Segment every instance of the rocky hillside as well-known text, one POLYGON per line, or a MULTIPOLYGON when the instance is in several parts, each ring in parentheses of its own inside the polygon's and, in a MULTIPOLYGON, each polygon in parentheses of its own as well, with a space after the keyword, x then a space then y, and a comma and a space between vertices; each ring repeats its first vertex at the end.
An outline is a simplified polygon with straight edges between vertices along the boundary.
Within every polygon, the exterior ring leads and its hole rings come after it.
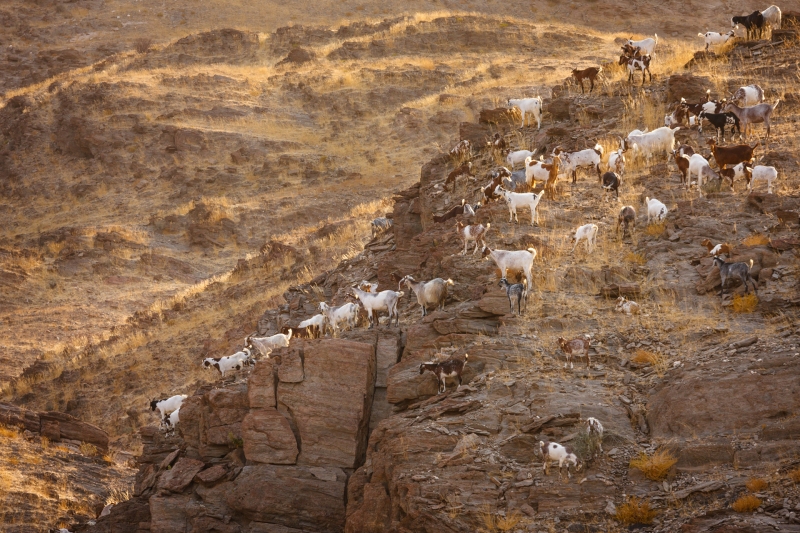
MULTIPOLYGON (((800 348, 798 273, 800 174, 796 133, 800 87, 792 77, 800 60, 797 43, 754 42, 735 47, 723 58, 695 62, 689 73, 665 76, 640 91, 614 79, 596 96, 583 96, 567 83, 552 87, 545 101, 545 129, 520 128, 506 121, 460 123, 459 136, 474 141, 474 179, 464 175, 445 188, 444 179, 456 163, 442 154, 423 165, 419 183, 394 196, 393 230, 321 276, 285 292, 282 303, 259 317, 257 331, 268 334, 312 315, 320 301, 343 303, 350 286, 362 280, 377 280, 381 288, 395 288, 396 275, 413 274, 417 279, 450 278, 455 282, 445 309, 422 318, 412 296, 401 300, 401 326, 344 332, 340 339, 295 340, 247 373, 199 387, 183 406, 177 435, 167 437, 152 426, 140 429, 143 448, 133 496, 85 531, 367 532, 372 531, 617 531, 627 527, 658 532, 800 531, 800 462, 797 457, 798 367, 800 348), (629 161, 618 202, 605 202, 594 176, 581 173, 575 186, 562 182, 558 196, 541 201, 541 225, 532 227, 523 209, 519 225, 507 223, 507 207, 494 201, 479 209, 473 222, 492 223, 487 240, 492 249, 537 249, 532 292, 524 316, 511 315, 494 264, 475 255, 463 256, 452 223, 434 224, 433 217, 465 199, 476 201, 486 173, 499 162, 482 141, 498 130, 516 147, 579 149, 600 142, 608 147, 635 127, 657 128, 681 97, 696 102, 709 90, 721 97, 754 80, 765 87, 768 102, 780 98, 771 139, 758 147, 760 160, 781 170, 774 194, 711 183, 703 191, 682 189, 675 165, 629 161), (719 297, 720 279, 701 240, 731 244, 731 260, 752 262, 759 296, 749 300, 742 285, 719 297), (542 439, 573 445, 588 467, 570 478, 543 474, 536 444, 542 439), (469 355, 462 387, 437 395, 435 377, 419 373, 420 362, 469 355), (590 336, 590 358, 567 368, 555 338, 590 336), (573 250, 568 236, 587 221, 600 226, 597 251, 573 250), (640 211, 637 230, 629 239, 614 233, 617 212, 628 203, 640 211), (646 225, 643 198, 658 197, 670 209, 665 223, 646 225), (602 454, 586 437, 581 420, 595 416, 605 426, 602 454), (639 302, 643 312, 629 317, 614 311, 614 299, 622 293, 639 302)), ((682 128, 677 138, 704 153, 705 139, 694 128, 682 128)))

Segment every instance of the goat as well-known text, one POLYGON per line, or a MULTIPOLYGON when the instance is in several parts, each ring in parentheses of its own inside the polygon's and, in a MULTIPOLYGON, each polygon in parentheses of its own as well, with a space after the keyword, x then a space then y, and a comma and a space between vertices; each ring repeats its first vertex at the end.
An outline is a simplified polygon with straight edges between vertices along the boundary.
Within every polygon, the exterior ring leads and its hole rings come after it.
POLYGON ((463 201, 462 203, 452 207, 447 211, 443 214, 439 216, 433 215, 433 219, 434 223, 441 223, 454 218, 459 215, 463 214, 463 201))
POLYGON ((625 151, 624 147, 610 153, 608 159, 607 165, 609 171, 614 172, 620 176, 624 175, 626 159, 624 155, 625 151))
POLYGON ((535 186, 537 181, 542 181, 546 182, 548 180, 550 173, 549 169, 545 168, 546 163, 540 160, 534 159, 528 156, 525 160, 525 173, 526 183, 531 187, 535 186))
POLYGON ((360 305, 350 302, 338 307, 331 307, 325 302, 320 302, 319 307, 325 319, 326 327, 331 329, 334 337, 341 324, 351 328, 355 326, 358 319, 359 309, 360 305))
POLYGON ((606 172, 602 177, 602 187, 604 191, 604 200, 608 202, 607 195, 609 192, 614 191, 616 195, 616 199, 619 200, 619 192, 620 178, 616 173, 612 172, 606 172))
POLYGON ((165 415, 162 419, 162 425, 166 427, 170 427, 174 429, 179 422, 179 416, 180 406, 175 410, 169 415, 165 415))
POLYGON ((711 168, 707 160, 701 155, 696 153, 691 156, 688 171, 688 177, 686 187, 687 189, 691 184, 693 175, 697 173, 697 183, 698 189, 702 188, 704 178, 713 178, 720 179, 719 175, 711 168))
POLYGON ((227 372, 233 370, 240 370, 251 363, 251 354, 250 349, 244 348, 243 350, 232 355, 218 358, 208 358, 204 359, 202 365, 205 370, 213 368, 219 371, 223 378, 227 372))
POLYGON ((444 280, 440 277, 429 281, 423 281, 417 282, 411 275, 405 275, 399 282, 398 291, 404 282, 407 288, 411 290, 416 296, 418 302, 422 309, 422 316, 425 317, 428 313, 427 306, 432 305, 440 310, 444 309, 448 291, 447 287, 455 285, 451 279, 444 280))
POLYGON ((754 262, 751 258, 749 265, 745 263, 741 262, 728 263, 716 255, 713 259, 713 264, 719 268, 721 279, 721 289, 719 295, 723 295, 728 278, 739 278, 745 286, 746 293, 749 293, 748 281, 752 282, 754 291, 757 295, 757 284, 750 274, 754 262))
POLYGON ((710 45, 722 45, 726 43, 731 38, 735 35, 734 29, 729 31, 728 33, 722 34, 715 32, 698 33, 698 37, 703 37, 705 40, 705 49, 707 52, 710 45))
POLYGON ((770 166, 766 166, 758 165, 753 167, 750 172, 751 176, 748 185, 748 191, 752 191, 755 181, 766 181, 768 186, 768 193, 772 195, 773 187, 773 181, 778 178, 777 168, 770 166))
POLYGON ((593 417, 589 417, 584 422, 585 430, 587 435, 592 442, 596 443, 598 449, 590 459, 594 459, 598 450, 601 452, 603 451, 602 447, 602 443, 604 432, 604 428, 600 421, 593 417))
POLYGON ((760 32, 764 25, 764 18, 761 12, 755 11, 748 16, 735 16, 731 18, 732 27, 734 27, 738 24, 747 29, 747 37, 749 38, 757 32, 760 32))
POLYGON ((499 186, 496 192, 502 196, 508 204, 510 216, 509 222, 513 222, 515 218, 519 224, 517 208, 526 205, 531 209, 531 224, 538 225, 539 220, 537 208, 543 194, 529 193, 517 193, 508 191, 499 186))
POLYGON ((351 287, 353 294, 362 304, 368 315, 370 325, 369 330, 378 324, 378 312, 385 311, 389 314, 389 320, 388 325, 391 327, 392 318, 395 317, 395 326, 399 328, 399 314, 397 310, 398 300, 405 294, 402 292, 398 292, 390 290, 385 290, 378 293, 365 292, 355 287, 351 287))
POLYGON ((732 113, 737 116, 742 125, 745 139, 747 138, 748 128, 751 124, 755 124, 764 123, 766 127, 768 141, 770 134, 770 128, 771 114, 780 102, 779 98, 774 105, 763 103, 750 107, 743 108, 729 102, 725 106, 723 111, 732 113))
POLYGON ((445 189, 450 183, 454 183, 456 178, 463 175, 475 176, 472 172, 473 166, 472 162, 468 161, 459 166, 449 173, 444 183, 445 189))
POLYGON ((507 147, 507 143, 500 133, 496 132, 491 140, 486 144, 493 150, 495 150, 502 154, 506 151, 507 147))
POLYGON ((468 354, 465 354, 463 361, 456 358, 451 358, 443 362, 429 362, 421 363, 419 367, 419 372, 421 376, 426 370, 432 372, 437 378, 438 384, 437 395, 446 391, 446 378, 451 378, 456 377, 458 381, 457 391, 462 383, 462 376, 463 370, 468 361, 468 354))
POLYGON ((637 41, 633 41, 632 37, 628 40, 626 44, 634 50, 638 47, 640 55, 654 55, 655 48, 659 39, 656 33, 653 38, 647 38, 637 41))
POLYGON ((618 312, 624 313, 628 315, 634 315, 639 314, 640 310, 640 306, 637 302, 631 301, 623 296, 618 297, 615 309, 618 312))
POLYGON ((752 146, 745 144, 724 147, 718 146, 715 139, 713 138, 707 140, 707 143, 710 147, 717 166, 721 169, 727 165, 735 165, 744 162, 751 162, 754 158, 754 150, 758 147, 758 143, 752 146))
POLYGON ((541 125, 542 109, 542 98, 538 95, 537 97, 520 99, 508 99, 508 107, 515 107, 519 108, 522 116, 522 123, 521 127, 525 127, 526 115, 530 113, 537 122, 537 129, 540 129, 541 125))
POLYGON ((708 239, 704 239, 701 243, 702 246, 706 246, 711 256, 715 256, 723 254, 730 256, 731 248, 729 244, 723 243, 715 245, 708 239))
POLYGON ((482 189, 482 193, 484 200, 488 201, 500 197, 495 192, 496 188, 503 183, 504 178, 512 176, 512 172, 506 167, 499 167, 489 172, 488 176, 491 180, 489 184, 482 189))
POLYGON ((521 308, 522 301, 527 301, 527 289, 523 283, 510 284, 506 278, 501 278, 498 285, 505 290, 509 301, 510 309, 510 313, 513 315, 514 302, 516 302, 518 309, 518 314, 520 317, 522 313, 521 308))
POLYGON ((661 127, 650 132, 638 134, 631 133, 624 141, 624 146, 627 150, 631 144, 635 144, 648 159, 654 154, 658 152, 667 152, 668 155, 674 148, 675 139, 674 134, 681 128, 677 127, 673 129, 667 127, 661 127))
POLYGON ((567 362, 573 369, 572 356, 575 354, 583 353, 587 360, 587 367, 590 367, 590 359, 588 351, 589 349, 589 340, 585 338, 576 338, 569 341, 559 336, 557 340, 559 346, 566 356, 565 369, 567 366, 567 362))
POLYGON ((665 219, 668 212, 667 207, 661 202, 655 198, 651 199, 648 197, 646 197, 646 204, 648 209, 647 221, 649 225, 652 217, 658 222, 659 222, 665 219))
POLYGON ((456 230, 459 236, 464 241, 464 250, 460 255, 466 255, 469 241, 475 240, 475 247, 473 254, 477 253, 479 245, 485 248, 485 242, 484 240, 486 232, 490 229, 491 225, 489 222, 485 228, 482 224, 472 225, 465 225, 458 221, 456 225, 456 230))
POLYGON ((768 8, 761 12, 765 25, 768 23, 773 30, 781 28, 781 23, 782 15, 781 11, 779 7, 775 5, 768 6, 768 8))
MULTIPOLYGON (((704 102, 690 104, 686 102, 685 98, 681 98, 679 108, 684 110, 688 114, 690 113, 696 117, 703 111, 710 113, 719 113, 727 102, 726 98, 719 101, 710 100, 710 88, 706 92, 706 101, 704 102)), ((690 124, 691 122, 691 116, 690 118, 690 124)))
POLYGON ((688 157, 689 157, 695 153, 694 149, 689 145, 685 144, 681 144, 677 150, 677 151, 679 155, 684 155, 688 157))
POLYGON ((580 471, 583 465, 582 461, 579 459, 570 446, 564 446, 557 443, 540 441, 539 446, 543 461, 543 471, 545 475, 549 475, 549 469, 550 463, 557 461, 559 465, 559 476, 563 477, 562 469, 564 464, 567 463, 567 468, 568 478, 571 478, 570 465, 574 466, 576 472, 580 471))
POLYGON ((578 168, 587 166, 592 167, 596 170, 599 181, 601 178, 600 164, 604 150, 600 144, 596 144, 593 148, 586 149, 575 152, 559 154, 562 159, 564 165, 563 174, 572 175, 572 184, 576 183, 577 171, 578 168))
POLYGON ((317 338, 319 335, 319 329, 315 326, 300 327, 296 326, 295 327, 283 326, 280 332, 281 334, 288 335, 291 330, 293 338, 303 338, 308 339, 317 338))
POLYGON ((543 164, 542 167, 549 172, 549 174, 544 186, 544 192, 550 192, 551 198, 555 197, 557 180, 560 172, 560 168, 561 158, 557 156, 558 157, 554 157, 551 164, 543 164))
POLYGON ((752 168, 749 162, 742 162, 731 168, 726 168, 720 169, 720 175, 730 181, 731 188, 735 190, 734 185, 734 181, 737 179, 743 179, 747 182, 749 186, 752 175, 752 168))
POLYGON ((522 193, 523 189, 527 191, 528 183, 526 177, 526 170, 516 170, 512 172, 511 176, 507 178, 503 178, 502 186, 507 189, 515 192, 518 188, 522 193))
POLYGON ((690 116, 689 110, 681 105, 678 105, 672 113, 665 116, 665 121, 664 125, 669 128, 682 125, 685 118, 689 127, 693 126, 697 124, 696 116, 690 116))
POLYGON ((454 159, 461 159, 470 157, 472 148, 471 143, 468 139, 465 139, 460 141, 449 151, 449 155, 454 159))
MULTIPOLYGON (((298 329, 306 328, 310 333, 310 338, 318 338, 324 329, 325 321, 325 317, 321 314, 317 314, 308 319, 303 321, 298 325, 298 329)), ((370 284, 370 292, 377 292, 377 284, 370 284)))
POLYGON ((629 232, 629 225, 633 224, 633 228, 635 231, 636 221, 636 212, 634 206, 625 206, 620 210, 617 221, 616 230, 618 234, 620 226, 623 226, 623 239, 625 234, 629 232))
POLYGON ((291 328, 289 328, 286 333, 280 333, 267 337, 256 337, 250 334, 245 340, 245 346, 251 350, 259 353, 263 356, 268 357, 273 349, 283 347, 288 347, 293 333, 291 328))
POLYGON ((363 280, 358 284, 358 288, 367 292, 376 293, 378 288, 378 283, 371 283, 365 280, 363 280))
POLYGON ((751 107, 764 102, 764 91, 759 85, 755 84, 741 87, 730 97, 730 102, 731 102, 742 107, 751 107))
POLYGON ((709 123, 716 129, 718 139, 721 133, 723 142, 725 138, 725 128, 727 125, 731 125, 731 139, 733 139, 734 132, 738 131, 741 137, 741 130, 738 117, 732 113, 707 113, 702 110, 698 116, 700 124, 698 129, 698 133, 703 134, 702 119, 708 120, 709 123))
POLYGON ((476 215, 476 211, 482 206, 481 201, 473 205, 466 203, 464 199, 462 199, 463 213, 464 217, 473 217, 476 215))
POLYGON ((572 70, 572 76, 581 87, 583 93, 585 93, 583 82, 584 78, 590 80, 590 93, 593 91, 595 79, 602 73, 603 69, 602 67, 589 67, 581 70, 575 69, 572 70))
POLYGON ((582 240, 586 240, 587 251, 591 253, 595 247, 596 237, 598 230, 598 226, 594 224, 586 224, 578 228, 574 236, 572 236, 572 241, 574 244, 572 251, 574 252, 578 244, 582 240))
POLYGON ((183 401, 189 396, 185 395, 176 395, 166 399, 154 400, 150 401, 150 408, 152 412, 158 410, 161 416, 159 417, 162 419, 181 407, 183 401))
POLYGON ((681 184, 685 183, 685 187, 689 188, 688 172, 690 165, 690 157, 686 155, 681 155, 678 150, 673 150, 672 153, 679 171, 681 174, 681 184))
POLYGON ((513 169, 517 163, 524 163, 525 159, 534 155, 533 151, 525 150, 518 150, 509 153, 506 157, 506 161, 513 171, 513 169))
POLYGON ((643 74, 643 86, 645 82, 646 74, 649 74, 650 81, 652 82, 652 75, 650 68, 651 56, 649 55, 630 57, 623 54, 620 58, 619 63, 621 65, 625 65, 629 73, 628 83, 633 82, 634 75, 637 70, 641 70, 643 74))
POLYGON ((520 270, 525 273, 527 282, 527 287, 532 287, 531 272, 532 265, 537 253, 533 247, 526 250, 515 251, 497 250, 492 250, 486 245, 482 254, 482 258, 491 257, 501 272, 501 278, 507 278, 507 271, 510 269, 520 270))

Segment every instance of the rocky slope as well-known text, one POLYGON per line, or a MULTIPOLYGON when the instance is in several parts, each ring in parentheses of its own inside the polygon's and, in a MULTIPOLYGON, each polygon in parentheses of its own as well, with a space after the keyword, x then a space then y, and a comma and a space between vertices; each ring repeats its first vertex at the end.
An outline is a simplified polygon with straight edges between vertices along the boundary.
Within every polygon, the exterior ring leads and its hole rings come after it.
MULTIPOLYGON (((619 204, 603 202, 595 178, 582 176, 574 187, 564 184, 560 196, 542 201, 542 225, 508 224, 506 206, 493 202, 478 210, 476 221, 492 224, 489 246, 505 249, 537 248, 533 291, 524 316, 510 315, 492 264, 475 256, 463 256, 451 224, 434 224, 431 217, 465 198, 473 200, 484 179, 458 178, 452 192, 442 185, 454 162, 442 154, 423 166, 420 183, 394 196, 393 233, 374 240, 359 254, 309 283, 286 291, 283 304, 260 317, 257 330, 267 333, 310 316, 319 301, 342 303, 350 286, 363 279, 377 280, 382 288, 394 288, 393 274, 451 278, 456 282, 446 308, 421 319, 414 298, 403 299, 401 327, 345 332, 340 339, 300 340, 257 364, 253 372, 199 388, 183 408, 177 437, 145 427, 134 498, 116 507, 88 531, 366 532, 371 531, 614 531, 620 529, 623 505, 638 497, 657 512, 650 526, 631 521, 638 530, 700 532, 800 531, 797 445, 798 379, 800 351, 797 220, 781 223, 774 213, 800 209, 798 141, 791 126, 799 116, 797 85, 783 77, 800 59, 798 47, 735 48, 726 63, 730 77, 712 82, 706 75, 718 68, 714 63, 697 65, 691 76, 675 75, 639 92, 615 82, 600 96, 579 96, 570 85, 555 86, 546 104, 545 130, 517 129, 508 124, 461 123, 459 136, 479 142, 495 130, 521 133, 520 146, 580 147, 598 141, 610 143, 633 124, 656 127, 668 105, 703 94, 709 85, 723 94, 757 76, 784 103, 763 161, 782 169, 777 194, 747 193, 711 184, 703 193, 681 190, 676 171, 665 164, 630 163, 620 200, 640 208, 644 196, 660 198, 671 209, 666 224, 639 228, 631 241, 613 234, 619 204), (603 452, 572 480, 543 475, 535 445, 541 439, 581 445, 581 418, 596 417, 606 426, 603 452), (733 259, 754 262, 753 273, 760 283, 756 308, 739 313, 744 286, 721 299, 715 294, 720 280, 700 242, 705 238, 734 245, 733 259), (437 396, 434 376, 418 373, 419 362, 469 353, 464 386, 437 396), (591 336, 590 359, 566 370, 555 337, 591 336), (568 237, 575 227, 590 220, 601 227, 595 254, 571 250, 568 237), (666 451, 676 459, 659 480, 648 479, 630 460, 666 451), (640 316, 628 317, 613 312, 613 299, 623 291, 644 307, 640 316), (759 500, 755 514, 734 512, 731 505, 748 492, 759 500)), ((480 150, 472 160, 480 177, 496 164, 493 154, 480 150)), ((680 141, 703 146, 695 129, 679 131, 680 141)))

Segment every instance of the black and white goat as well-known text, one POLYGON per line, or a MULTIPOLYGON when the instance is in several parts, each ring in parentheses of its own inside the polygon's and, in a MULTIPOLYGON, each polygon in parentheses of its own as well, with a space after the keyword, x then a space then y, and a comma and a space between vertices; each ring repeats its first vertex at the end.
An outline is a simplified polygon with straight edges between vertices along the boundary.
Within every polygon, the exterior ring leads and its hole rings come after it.
POLYGON ((605 172, 602 177, 602 187, 604 191, 604 200, 608 203, 608 193, 614 192, 618 201, 619 199, 619 193, 620 179, 618 175, 614 172, 605 172))
POLYGON ((159 411, 162 420, 173 412, 181 407, 182 403, 187 397, 187 395, 176 395, 166 399, 154 400, 150 401, 150 407, 151 411, 159 411))
POLYGON ((732 113, 708 113, 702 110, 698 116, 699 122, 698 133, 703 134, 703 124, 702 119, 707 120, 716 130, 718 140, 721 133, 723 142, 725 139, 725 127, 729 125, 731 126, 731 139, 733 139, 734 132, 738 132, 741 137, 741 131, 738 117, 732 113))
POLYGON ((559 476, 563 477, 562 470, 564 464, 567 463, 567 468, 568 478, 571 478, 570 465, 574 466, 576 472, 580 471, 583 465, 582 461, 577 456, 571 447, 552 442, 539 441, 539 445, 543 461, 543 471, 545 475, 549 475, 549 467, 552 462, 558 462, 559 466, 559 476))
POLYGON ((462 376, 463 370, 468 361, 468 354, 465 354, 463 361, 457 358, 451 358, 442 362, 429 362, 421 363, 419 367, 419 372, 421 376, 426 370, 431 372, 436 375, 438 382, 438 395, 446 391, 446 378, 458 378, 458 388, 460 388, 462 381, 462 376))

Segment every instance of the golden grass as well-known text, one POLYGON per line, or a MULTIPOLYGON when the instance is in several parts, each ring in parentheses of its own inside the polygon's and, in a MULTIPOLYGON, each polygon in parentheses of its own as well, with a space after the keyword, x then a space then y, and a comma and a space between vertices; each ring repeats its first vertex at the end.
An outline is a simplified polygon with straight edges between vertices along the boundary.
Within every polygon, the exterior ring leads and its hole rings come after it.
POLYGON ((761 500, 755 496, 749 494, 739 497, 730 507, 735 511, 739 513, 750 513, 756 510, 762 504, 762 500, 761 500))
POLYGON ((92 457, 97 455, 98 451, 96 447, 90 443, 86 442, 82 442, 80 446, 80 450, 84 455, 92 457))
POLYGON ((648 524, 652 523, 658 513, 651 508, 649 502, 641 500, 635 497, 632 497, 622 504, 617 508, 616 519, 626 525, 633 524, 648 524))
POLYGON ((631 360, 633 362, 641 364, 650 364, 657 373, 660 376, 664 374, 668 368, 669 362, 667 358, 662 354, 642 349, 638 349, 631 360))
POLYGON ((769 486, 768 482, 762 478, 750 478, 745 485, 747 489, 751 492, 759 492, 765 489, 769 486))
POLYGON ((484 525, 484 529, 481 530, 489 533, 510 531, 518 525, 522 518, 521 512, 515 511, 507 512, 505 516, 493 513, 488 506, 481 511, 481 515, 484 525))
POLYGON ((791 481, 795 483, 800 483, 800 467, 798 467, 788 472, 788 476, 791 481))
POLYGON ((635 458, 630 461, 630 466, 641 471, 646 478, 655 481, 659 481, 665 478, 668 474, 671 468, 677 463, 677 459, 668 451, 664 450, 660 450, 649 456, 642 452, 640 453, 639 457, 635 458))
POLYGON ((737 294, 733 296, 732 304, 732 308, 735 313, 752 313, 756 308, 759 301, 757 296, 753 293, 749 293, 742 295, 737 294))
POLYGON ((644 233, 650 236, 655 236, 653 237, 659 236, 663 234, 666 228, 666 223, 664 221, 660 222, 653 223, 645 227, 644 233))
POLYGON ((643 254, 635 252, 627 252, 623 257, 623 261, 634 264, 642 265, 646 264, 647 260, 643 254))
POLYGON ((125 489, 113 488, 110 492, 105 501, 105 505, 115 505, 121 503, 130 499, 132 495, 130 490, 125 489))
POLYGON ((11 439, 19 438, 19 431, 15 428, 11 428, 4 426, 0 425, 0 437, 11 439))
POLYGON ((770 241, 769 237, 762 234, 753 234, 743 239, 742 244, 746 246, 755 246, 768 245, 770 241))

